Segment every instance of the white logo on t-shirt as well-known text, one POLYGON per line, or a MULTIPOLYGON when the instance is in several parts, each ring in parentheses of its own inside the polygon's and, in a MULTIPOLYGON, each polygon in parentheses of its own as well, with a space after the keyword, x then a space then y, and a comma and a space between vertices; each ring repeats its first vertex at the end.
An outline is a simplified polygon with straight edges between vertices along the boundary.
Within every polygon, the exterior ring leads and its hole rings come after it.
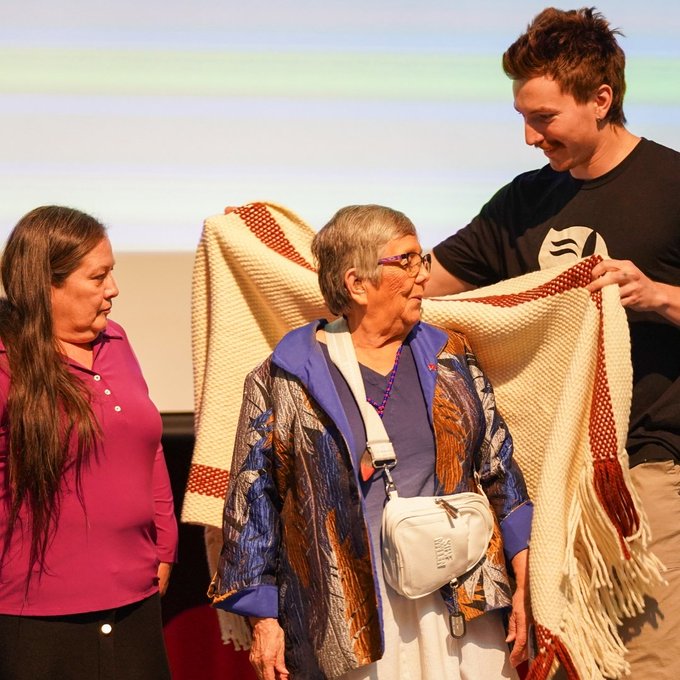
POLYGON ((591 228, 582 226, 573 226, 558 230, 551 228, 546 235, 539 251, 538 260, 540 269, 545 269, 559 265, 565 265, 597 253, 605 258, 609 257, 606 245, 601 236, 591 228))

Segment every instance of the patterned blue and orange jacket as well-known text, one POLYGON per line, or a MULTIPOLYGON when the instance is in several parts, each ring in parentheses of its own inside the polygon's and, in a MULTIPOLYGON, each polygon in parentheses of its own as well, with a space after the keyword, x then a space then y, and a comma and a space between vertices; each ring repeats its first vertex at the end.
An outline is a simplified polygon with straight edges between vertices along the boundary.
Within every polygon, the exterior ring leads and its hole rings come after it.
MULTIPOLYGON (((332 678, 381 658, 383 652, 381 595, 376 570, 381 565, 372 556, 357 473, 351 458, 352 434, 315 332, 324 320, 293 330, 282 339, 270 357, 247 375, 223 520, 224 544, 211 592, 215 606, 241 615, 278 617, 286 638, 286 664, 293 678, 332 678)), ((493 393, 463 335, 421 323, 412 331, 410 343, 435 433, 437 495, 474 490, 474 468, 480 472, 481 483, 498 520, 485 560, 464 579, 456 594, 467 619, 510 604, 510 593, 503 549, 510 558, 528 545, 532 509, 521 473, 512 459, 512 440, 496 408, 493 393)))

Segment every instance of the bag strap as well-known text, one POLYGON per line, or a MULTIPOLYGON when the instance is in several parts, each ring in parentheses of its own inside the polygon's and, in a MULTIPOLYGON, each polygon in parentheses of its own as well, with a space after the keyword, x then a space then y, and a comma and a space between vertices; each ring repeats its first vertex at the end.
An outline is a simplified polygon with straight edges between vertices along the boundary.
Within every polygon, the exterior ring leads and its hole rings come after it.
POLYGON ((367 440, 366 447, 370 455, 375 468, 382 468, 386 470, 397 464, 396 456, 391 442, 381 419, 373 407, 367 402, 364 385, 355 351, 345 319, 341 317, 325 326, 326 340, 330 358, 344 377, 358 405, 366 430, 367 440))

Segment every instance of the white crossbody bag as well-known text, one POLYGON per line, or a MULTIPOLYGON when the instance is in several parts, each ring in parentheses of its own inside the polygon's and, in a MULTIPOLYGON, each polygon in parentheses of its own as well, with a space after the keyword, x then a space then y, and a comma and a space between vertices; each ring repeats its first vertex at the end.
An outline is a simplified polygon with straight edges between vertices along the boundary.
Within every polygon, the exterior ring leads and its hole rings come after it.
POLYGON ((382 519, 382 561, 385 580, 396 592, 410 599, 422 597, 448 584, 455 588, 459 578, 471 570, 484 558, 493 533, 493 518, 487 498, 482 494, 467 492, 442 496, 403 498, 399 496, 390 471, 398 462, 381 418, 366 400, 365 390, 353 345, 344 318, 325 326, 329 355, 347 382, 359 406, 367 434, 366 450, 370 453, 374 469, 383 470, 387 498, 382 519))

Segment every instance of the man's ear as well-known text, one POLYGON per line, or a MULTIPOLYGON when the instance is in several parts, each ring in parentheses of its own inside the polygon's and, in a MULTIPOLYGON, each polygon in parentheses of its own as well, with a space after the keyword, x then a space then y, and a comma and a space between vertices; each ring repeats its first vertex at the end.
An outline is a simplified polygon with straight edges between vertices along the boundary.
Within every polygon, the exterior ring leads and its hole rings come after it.
POLYGON ((607 116, 613 100, 613 92, 611 86, 602 83, 596 91, 594 97, 594 109, 596 120, 599 122, 603 121, 607 116))
POLYGON ((358 276, 355 268, 351 268, 345 273, 344 280, 345 286, 351 299, 356 303, 360 305, 366 305, 366 299, 364 281, 358 276))

